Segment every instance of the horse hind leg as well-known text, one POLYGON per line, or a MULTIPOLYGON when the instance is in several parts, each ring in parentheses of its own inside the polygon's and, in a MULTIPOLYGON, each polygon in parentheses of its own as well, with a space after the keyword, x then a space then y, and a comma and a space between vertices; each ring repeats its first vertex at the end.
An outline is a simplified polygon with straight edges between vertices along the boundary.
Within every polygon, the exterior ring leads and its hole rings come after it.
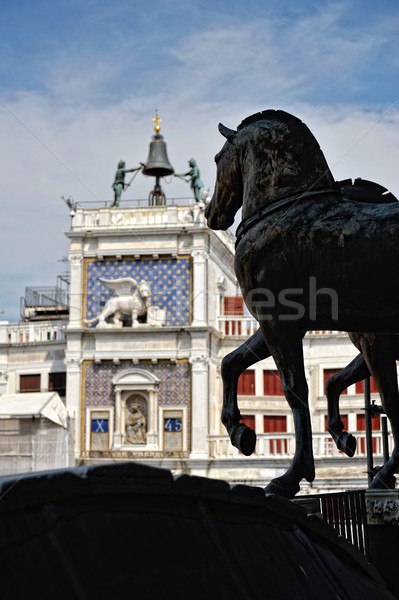
POLYGON ((332 436, 338 449, 344 452, 347 456, 351 457, 355 454, 356 448, 356 438, 351 434, 344 430, 344 426, 339 414, 339 402, 340 396, 344 389, 351 385, 368 377, 370 373, 362 354, 359 354, 343 369, 328 379, 326 386, 326 391, 328 411, 328 430, 332 436))
POLYGON ((233 446, 237 447, 244 455, 249 456, 254 452, 256 443, 256 435, 254 431, 246 425, 240 421, 241 417, 237 402, 237 389, 238 379, 242 372, 250 366, 255 363, 270 356, 269 350, 264 340, 262 331, 259 329, 243 344, 223 358, 221 368, 221 373, 223 384, 223 396, 222 421, 229 435, 233 446))
POLYGON ((393 451, 389 459, 377 473, 369 487, 372 489, 394 489, 396 481, 394 474, 398 472, 399 464, 399 393, 397 376, 395 336, 377 336, 374 343, 368 344, 368 339, 366 339, 364 344, 365 348, 364 353, 369 368, 377 384, 383 408, 390 422, 394 444, 393 451))

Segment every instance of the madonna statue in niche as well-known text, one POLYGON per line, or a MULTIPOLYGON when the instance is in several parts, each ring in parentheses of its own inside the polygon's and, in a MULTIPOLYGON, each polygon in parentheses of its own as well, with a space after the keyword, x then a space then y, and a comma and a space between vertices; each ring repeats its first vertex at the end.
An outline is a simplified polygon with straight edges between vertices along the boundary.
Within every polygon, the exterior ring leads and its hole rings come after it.
POLYGON ((126 442, 132 444, 146 444, 147 425, 146 412, 146 405, 145 400, 139 397, 133 397, 127 400, 126 405, 127 412, 126 417, 126 442))

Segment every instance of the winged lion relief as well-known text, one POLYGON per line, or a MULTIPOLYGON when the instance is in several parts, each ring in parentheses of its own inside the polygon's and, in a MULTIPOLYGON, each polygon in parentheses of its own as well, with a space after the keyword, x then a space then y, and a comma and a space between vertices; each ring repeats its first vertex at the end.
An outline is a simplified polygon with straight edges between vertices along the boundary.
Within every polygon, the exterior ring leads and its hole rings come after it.
POLYGON ((136 327, 142 324, 158 326, 165 324, 165 310, 151 305, 151 283, 143 279, 139 283, 133 277, 125 277, 116 279, 99 279, 108 288, 115 292, 116 295, 108 299, 105 305, 99 314, 94 318, 85 320, 85 324, 91 324, 97 322, 96 327, 111 327, 120 328, 131 319, 131 326, 136 327))

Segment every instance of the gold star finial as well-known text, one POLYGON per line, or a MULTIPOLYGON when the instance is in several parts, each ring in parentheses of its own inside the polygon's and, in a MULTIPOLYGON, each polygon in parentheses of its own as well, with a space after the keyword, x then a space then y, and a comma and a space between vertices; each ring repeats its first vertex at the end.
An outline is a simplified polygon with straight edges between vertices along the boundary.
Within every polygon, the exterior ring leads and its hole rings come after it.
POLYGON ((156 113, 154 118, 152 118, 152 121, 155 122, 155 126, 154 129, 156 134, 158 134, 160 130, 160 122, 163 120, 158 116, 158 112, 156 108, 156 113))

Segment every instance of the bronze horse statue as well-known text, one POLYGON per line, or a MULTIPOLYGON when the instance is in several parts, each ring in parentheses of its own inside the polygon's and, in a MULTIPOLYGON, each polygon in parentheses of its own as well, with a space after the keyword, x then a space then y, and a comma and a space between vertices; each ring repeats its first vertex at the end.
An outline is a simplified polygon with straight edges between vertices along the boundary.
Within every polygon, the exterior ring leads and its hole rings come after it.
POLYGON ((394 334, 399 332, 399 204, 394 197, 381 192, 381 186, 373 194, 373 184, 352 186, 345 182, 335 182, 319 145, 307 126, 297 118, 283 111, 267 110, 245 119, 236 131, 219 124, 219 130, 226 139, 223 149, 216 155, 217 177, 214 194, 206 209, 207 225, 214 229, 226 229, 233 224, 236 212, 242 207, 242 221, 237 230, 235 271, 247 306, 261 328, 241 346, 222 361, 222 375, 224 386, 222 420, 234 444, 246 454, 251 454, 255 445, 255 433, 240 422, 236 386, 239 374, 250 364, 271 355, 279 371, 285 396, 293 413, 296 441, 296 450, 290 467, 286 473, 270 482, 265 491, 291 497, 299 491, 299 483, 304 478, 311 483, 315 476, 307 385, 304 370, 302 340, 306 330, 331 329, 363 333, 363 355, 377 382, 393 432, 394 448, 392 455, 373 481, 374 487, 392 487, 394 473, 399 465, 399 397, 396 374, 394 334))

